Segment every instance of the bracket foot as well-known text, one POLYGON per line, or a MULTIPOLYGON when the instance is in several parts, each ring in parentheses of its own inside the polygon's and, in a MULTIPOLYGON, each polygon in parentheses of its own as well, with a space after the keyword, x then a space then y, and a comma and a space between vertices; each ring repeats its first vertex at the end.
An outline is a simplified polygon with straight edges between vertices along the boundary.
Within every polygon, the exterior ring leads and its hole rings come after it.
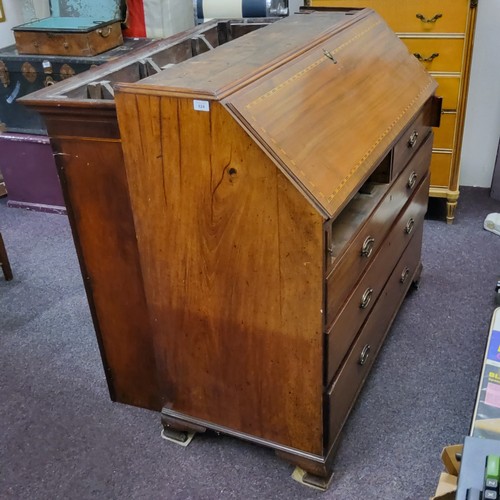
POLYGON ((186 447, 190 444, 196 434, 193 432, 178 431, 174 429, 170 428, 164 428, 161 434, 162 438, 166 440, 174 443, 181 446, 186 447))
POLYGON ((327 491, 332 481, 333 475, 332 471, 329 476, 325 477, 318 476, 305 471, 297 466, 292 474, 292 478, 298 482, 308 487, 322 491, 327 491))

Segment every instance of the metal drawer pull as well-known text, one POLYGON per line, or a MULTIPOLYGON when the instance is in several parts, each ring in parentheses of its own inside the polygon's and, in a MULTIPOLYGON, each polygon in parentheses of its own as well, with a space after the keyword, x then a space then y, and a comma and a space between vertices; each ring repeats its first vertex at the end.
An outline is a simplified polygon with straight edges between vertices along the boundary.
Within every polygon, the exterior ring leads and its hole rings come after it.
POLYGON ((364 309, 367 308, 371 300, 373 292, 373 289, 369 287, 369 288, 366 289, 361 298, 360 307, 360 308, 364 309))
POLYGON ((106 38, 110 35, 112 31, 112 27, 110 25, 106 31, 105 31, 102 29, 97 30, 97 32, 101 37, 106 38))
POLYGON ((409 235, 413 230, 415 223, 415 222, 414 218, 411 217, 406 224, 404 232, 409 235))
POLYGON ((368 344, 364 346, 361 352, 359 359, 359 363, 360 365, 364 365, 366 362, 368 358, 369 354, 371 350, 371 346, 368 344))
POLYGON ((417 13, 416 16, 418 19, 425 23, 434 23, 439 19, 443 17, 443 14, 439 13, 435 15, 431 18, 426 18, 423 14, 417 13))
POLYGON ((427 57, 422 56, 420 53, 415 53, 413 54, 419 61, 424 62, 432 62, 435 58, 439 57, 439 53, 434 53, 427 57))
POLYGON ((408 277, 410 273, 410 269, 407 267, 405 267, 401 275, 400 280, 401 283, 404 284, 408 277))
POLYGON ((410 136, 409 140, 408 141, 408 148, 412 148, 416 145, 419 134, 418 133, 415 129, 410 136))
POLYGON ((370 257, 371 254, 373 250, 375 240, 373 237, 369 236, 364 240, 361 251, 361 256, 366 258, 370 257))
POLYGON ((415 185, 418 178, 418 176, 416 172, 414 170, 410 175, 407 183, 407 187, 412 190, 415 185))

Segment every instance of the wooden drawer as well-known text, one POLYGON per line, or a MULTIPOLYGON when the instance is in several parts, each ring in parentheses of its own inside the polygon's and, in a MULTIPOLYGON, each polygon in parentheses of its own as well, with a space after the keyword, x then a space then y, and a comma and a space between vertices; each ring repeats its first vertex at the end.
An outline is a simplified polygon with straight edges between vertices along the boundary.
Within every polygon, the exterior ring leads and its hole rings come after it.
POLYGON ((420 147, 423 142, 427 139, 428 135, 431 130, 426 113, 422 112, 418 116, 408 128, 404 131, 394 148, 393 159, 393 164, 392 168, 393 176, 397 176, 403 169, 411 158, 420 147))
POLYGON ((417 59, 421 61, 427 71, 434 72, 461 72, 464 46, 464 38, 410 38, 402 37, 402 41, 404 42, 408 49, 417 59))
POLYGON ((394 269, 376 304, 374 309, 361 330, 360 334, 341 369, 336 379, 326 394, 326 439, 330 446, 334 443, 372 366, 381 345, 401 303, 419 267, 422 238, 423 223, 419 225, 416 233, 394 269))
POLYGON ((454 145, 454 140, 456 121, 456 113, 452 112, 453 113, 445 113, 441 115, 441 122, 439 127, 433 129, 434 131, 434 147, 440 149, 452 149, 454 145))
POLYGON ((327 335, 327 355, 328 359, 326 380, 330 382, 341 363, 360 327, 367 317, 383 288, 399 257, 415 232, 422 226, 427 207, 429 188, 429 177, 427 177, 418 189, 411 201, 396 222, 382 247, 365 273, 356 286, 337 318, 330 311, 330 291, 335 288, 334 280, 329 280, 327 286, 327 318, 329 323, 334 321, 327 335))
POLYGON ((386 0, 309 0, 310 7, 353 7, 357 8, 368 7, 377 11, 395 32, 440 33, 464 33, 470 4, 470 0, 433 0, 398 0, 398 2, 390 2, 386 0))
POLYGON ((432 75, 438 83, 438 88, 435 95, 443 97, 442 109, 456 111, 458 104, 458 100, 460 85, 460 76, 454 75, 432 75))
POLYGON ((328 291, 329 316, 333 317, 345 301, 355 284, 378 252, 380 245, 400 211, 426 174, 432 150, 432 134, 430 134, 420 149, 407 167, 396 180, 388 193, 380 203, 373 214, 359 231, 356 222, 358 214, 368 214, 367 206, 372 199, 376 204, 380 200, 378 191, 368 195, 358 194, 331 227, 329 238, 332 243, 328 246, 335 251, 338 258, 332 259, 330 254, 327 255, 327 267, 331 272, 327 273, 328 291), (341 249, 336 246, 344 244, 341 249))
POLYGON ((441 187, 448 188, 450 179, 451 172, 452 156, 453 155, 452 151, 446 152, 448 151, 438 152, 434 151, 432 155, 431 162, 431 185, 434 187, 441 187))

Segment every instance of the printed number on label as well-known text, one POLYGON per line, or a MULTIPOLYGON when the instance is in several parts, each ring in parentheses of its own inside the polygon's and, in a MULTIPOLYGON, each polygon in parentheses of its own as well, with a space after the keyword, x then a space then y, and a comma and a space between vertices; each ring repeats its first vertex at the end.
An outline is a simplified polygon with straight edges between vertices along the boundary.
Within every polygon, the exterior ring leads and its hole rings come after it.
POLYGON ((210 111, 210 106, 209 101, 201 100, 194 100, 193 103, 194 109, 198 111, 203 111, 207 112, 210 111))

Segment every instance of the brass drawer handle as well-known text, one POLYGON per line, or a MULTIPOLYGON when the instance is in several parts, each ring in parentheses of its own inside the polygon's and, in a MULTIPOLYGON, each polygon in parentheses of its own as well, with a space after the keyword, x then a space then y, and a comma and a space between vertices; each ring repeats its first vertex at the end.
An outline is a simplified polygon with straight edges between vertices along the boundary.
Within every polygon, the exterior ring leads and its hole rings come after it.
POLYGON ((405 267, 402 273, 400 278, 400 282, 403 284, 405 283, 410 273, 410 269, 407 267, 405 267))
POLYGON ((418 131, 414 130, 410 136, 407 144, 409 149, 415 147, 416 144, 419 136, 418 131))
POLYGON ((371 300, 373 293, 373 289, 369 287, 369 288, 366 289, 361 298, 360 307, 362 309, 366 309, 368 306, 371 300))
POLYGON ((423 14, 417 13, 416 16, 418 19, 425 23, 434 23, 439 19, 443 17, 443 14, 440 13, 436 14, 431 18, 426 18, 423 14))
POLYGON ((371 253, 372 253, 375 241, 374 237, 369 236, 364 240, 361 251, 361 256, 366 258, 370 257, 371 253))
POLYGON ((366 362, 369 356, 369 354, 371 350, 371 346, 368 344, 366 344, 363 348, 360 355, 359 360, 359 364, 363 366, 366 362))
POLYGON ((415 221, 414 218, 411 217, 406 224, 404 232, 409 235, 413 230, 415 225, 415 221))
POLYGON ((105 31, 102 29, 97 30, 97 32, 101 37, 106 38, 111 34, 112 28, 110 25, 106 31, 105 31))
POLYGON ((413 54, 419 61, 424 62, 432 62, 435 58, 439 57, 439 53, 434 53, 427 57, 422 56, 420 53, 415 53, 413 54))
POLYGON ((414 170, 410 175, 407 183, 407 187, 412 190, 415 185, 418 178, 418 176, 416 172, 414 170))

